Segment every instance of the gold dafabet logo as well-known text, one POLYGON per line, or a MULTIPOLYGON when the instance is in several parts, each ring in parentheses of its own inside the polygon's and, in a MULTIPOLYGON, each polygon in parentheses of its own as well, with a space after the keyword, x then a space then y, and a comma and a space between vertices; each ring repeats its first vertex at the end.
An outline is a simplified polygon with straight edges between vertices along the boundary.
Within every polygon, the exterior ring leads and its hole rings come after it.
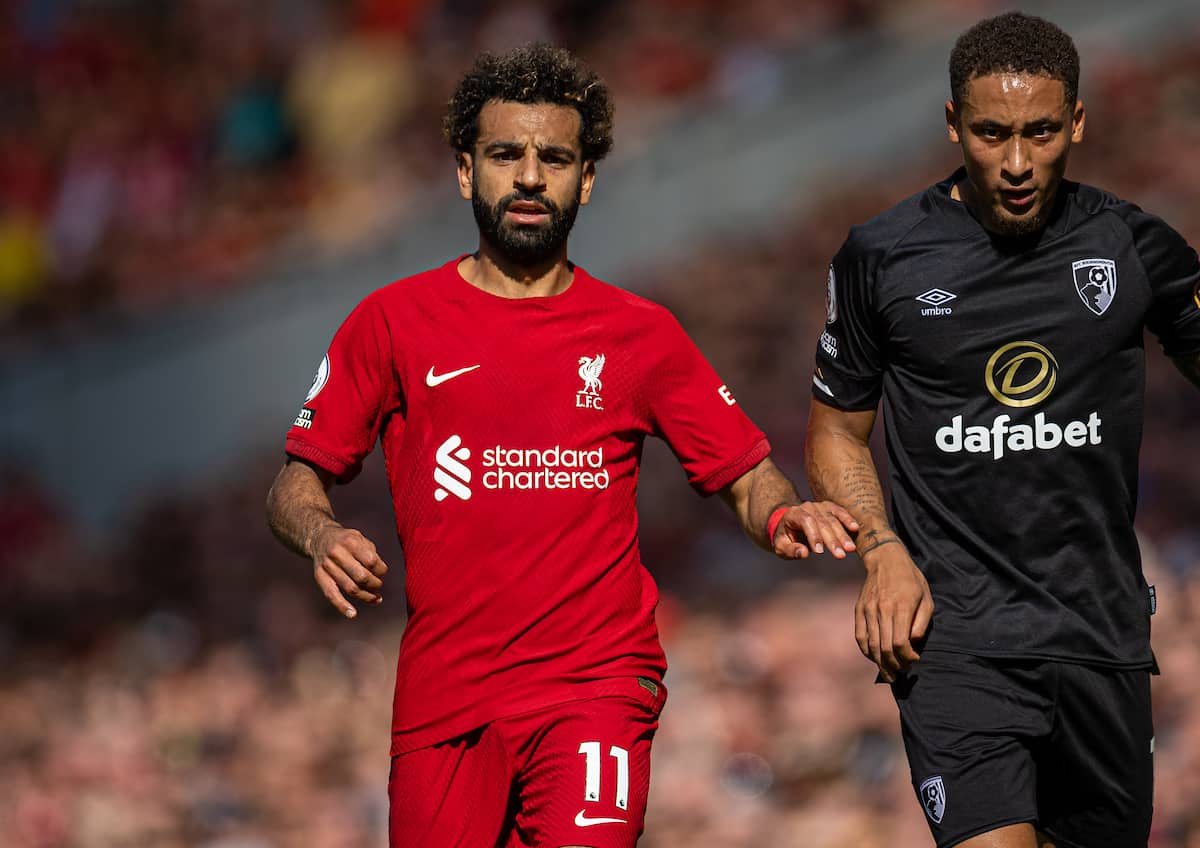
POLYGON ((1058 363, 1052 353, 1043 345, 1030 341, 1016 341, 1005 345, 992 354, 987 363, 985 380, 988 391, 997 401, 1010 407, 1021 408, 1033 406, 1044 400, 1053 390, 1057 379, 1058 363))

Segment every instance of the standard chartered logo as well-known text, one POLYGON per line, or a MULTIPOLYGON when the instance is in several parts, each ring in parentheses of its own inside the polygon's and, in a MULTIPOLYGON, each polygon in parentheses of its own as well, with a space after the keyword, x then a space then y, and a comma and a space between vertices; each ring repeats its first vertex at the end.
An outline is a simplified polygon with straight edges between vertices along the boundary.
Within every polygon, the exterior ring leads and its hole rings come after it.
POLYGON ((436 455, 436 466, 434 472, 434 479, 440 486, 435 491, 435 498, 439 503, 452 494, 463 500, 469 500, 472 493, 467 484, 471 481, 471 469, 463 463, 470 458, 470 450, 462 445, 462 438, 457 435, 452 435, 437 448, 436 455))
MULTIPOLYGON (((497 445, 483 450, 480 461, 484 470, 477 480, 487 490, 518 490, 607 489, 610 483, 610 473, 605 466, 603 447, 583 451, 557 445, 544 449, 510 448, 497 445)), ((465 462, 471 458, 471 451, 463 445, 462 438, 454 434, 437 448, 434 478, 439 487, 433 495, 439 503, 452 494, 463 500, 470 500, 472 472, 465 462)))
MULTIPOLYGON (((1015 421, 1010 414, 1000 414, 985 424, 965 424, 963 415, 954 416, 949 424, 938 429, 935 434, 935 443, 940 450, 947 453, 963 452, 989 454, 997 461, 1007 453, 1037 450, 1052 450, 1062 446, 1074 448, 1100 444, 1102 440, 1100 430, 1102 421, 1098 412, 1093 411, 1085 418, 1060 424, 1047 419, 1046 414, 1038 411, 1031 422, 1015 421)), ((1022 409, 1041 404, 1054 390, 1058 379, 1059 363, 1048 348, 1034 341, 1017 341, 1002 346, 988 359, 984 377, 985 386, 992 397, 1006 406, 1022 409)))

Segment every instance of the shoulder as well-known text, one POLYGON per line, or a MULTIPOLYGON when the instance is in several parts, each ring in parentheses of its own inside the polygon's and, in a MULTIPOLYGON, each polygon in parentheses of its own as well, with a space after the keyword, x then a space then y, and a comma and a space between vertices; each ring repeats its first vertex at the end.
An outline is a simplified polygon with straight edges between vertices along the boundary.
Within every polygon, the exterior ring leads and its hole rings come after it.
POLYGON ((456 263, 452 263, 423 271, 409 276, 397 279, 376 289, 364 298, 363 303, 370 301, 382 306, 386 306, 429 297, 445 288, 444 284, 447 274, 453 271, 456 263))
POLYGON ((1182 236, 1160 217, 1145 211, 1135 203, 1125 200, 1110 192, 1090 185, 1075 183, 1066 183, 1067 190, 1071 192, 1070 200, 1079 216, 1079 223, 1107 216, 1120 229, 1128 233, 1140 251, 1151 249, 1157 245, 1177 245, 1184 242, 1182 236))
POLYGON ((1064 181, 1060 190, 1067 193, 1067 201, 1080 222, 1098 216, 1111 215, 1127 222, 1132 218, 1144 214, 1138 206, 1121 198, 1109 191, 1087 184, 1064 181))
POLYGON ((372 291, 360 300, 354 310, 356 314, 374 316, 386 322, 405 316, 411 317, 414 310, 422 311, 428 308, 436 308, 436 303, 448 296, 447 275, 455 272, 457 260, 453 260, 447 264, 392 281, 372 291))
POLYGON ((1157 217, 1145 212, 1137 204, 1123 199, 1111 192, 1091 185, 1064 181, 1063 190, 1069 192, 1069 200, 1081 221, 1100 216, 1110 216, 1124 223, 1128 228, 1133 229, 1148 221, 1156 222, 1165 226, 1157 217))
POLYGON ((865 261, 871 264, 879 264, 907 237, 930 219, 931 199, 929 195, 937 187, 931 187, 912 195, 876 216, 851 228, 841 250, 843 257, 849 260, 865 261))
POLYGON ((582 269, 576 268, 584 274, 584 278, 591 291, 591 296, 597 306, 611 312, 623 322, 635 325, 644 323, 651 326, 678 325, 677 321, 668 308, 650 299, 592 276, 582 269))

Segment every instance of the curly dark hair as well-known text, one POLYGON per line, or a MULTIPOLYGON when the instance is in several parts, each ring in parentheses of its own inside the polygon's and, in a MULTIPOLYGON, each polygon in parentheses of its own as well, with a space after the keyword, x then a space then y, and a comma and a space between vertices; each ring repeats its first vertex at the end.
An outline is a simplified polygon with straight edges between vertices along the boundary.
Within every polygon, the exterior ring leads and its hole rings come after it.
POLYGON ((522 103, 544 103, 574 107, 581 116, 581 147, 584 160, 599 161, 611 150, 613 109, 611 95, 603 80, 567 50, 542 43, 531 43, 500 55, 481 53, 471 70, 461 79, 448 103, 442 132, 450 145, 460 153, 471 152, 478 137, 480 111, 489 101, 506 101, 522 103))
POLYGON ((1017 12, 1010 12, 978 22, 960 36, 951 52, 949 67, 952 99, 956 106, 966 97, 968 83, 975 77, 1007 72, 1040 75, 1064 82, 1067 103, 1074 104, 1077 98, 1080 67, 1079 56, 1072 38, 1054 24, 1042 18, 1017 12))

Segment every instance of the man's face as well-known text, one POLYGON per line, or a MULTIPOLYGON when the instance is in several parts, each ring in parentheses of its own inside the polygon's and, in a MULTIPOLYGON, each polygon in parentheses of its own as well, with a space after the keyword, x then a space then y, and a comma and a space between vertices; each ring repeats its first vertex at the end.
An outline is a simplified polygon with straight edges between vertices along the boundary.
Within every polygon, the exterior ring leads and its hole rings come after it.
POLYGON ((945 104, 949 139, 961 146, 969 182, 964 198, 981 218, 985 227, 998 235, 1012 237, 1031 235, 1043 229, 1051 212, 1059 184, 1064 176, 1071 143, 1083 140, 1084 110, 1082 102, 1067 103, 1062 81, 1026 73, 998 73, 973 78, 968 84, 966 95, 956 108, 952 101, 945 104))
POLYGON ((541 265, 564 253, 566 242, 580 205, 588 203, 594 176, 594 164, 583 160, 580 140, 581 118, 577 110, 565 106, 494 101, 484 105, 479 117, 479 135, 472 152, 459 156, 458 175, 461 196, 470 199, 481 237, 509 261, 521 266, 541 265))

